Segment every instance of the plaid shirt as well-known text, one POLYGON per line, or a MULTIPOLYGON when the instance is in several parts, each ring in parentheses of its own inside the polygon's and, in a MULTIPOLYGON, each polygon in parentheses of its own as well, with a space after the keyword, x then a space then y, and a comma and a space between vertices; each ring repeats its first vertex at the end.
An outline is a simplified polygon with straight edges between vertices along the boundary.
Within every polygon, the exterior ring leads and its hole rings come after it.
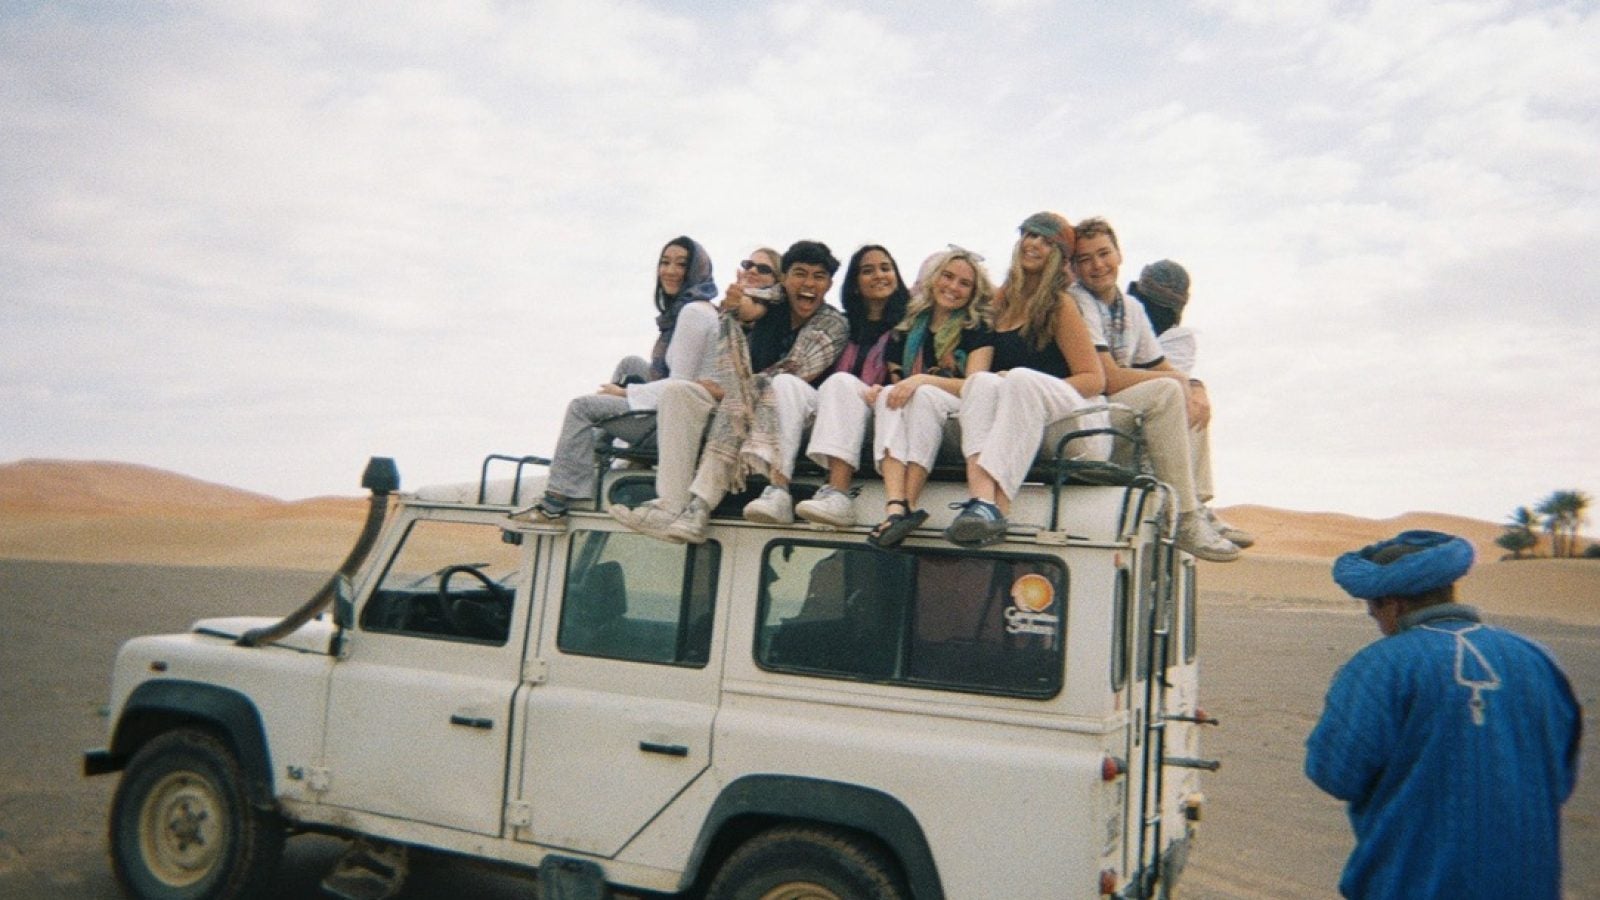
POLYGON ((848 342, 848 324, 844 315, 833 307, 824 305, 799 331, 791 348, 783 358, 762 372, 767 375, 790 374, 809 382, 816 382, 830 371, 848 342))

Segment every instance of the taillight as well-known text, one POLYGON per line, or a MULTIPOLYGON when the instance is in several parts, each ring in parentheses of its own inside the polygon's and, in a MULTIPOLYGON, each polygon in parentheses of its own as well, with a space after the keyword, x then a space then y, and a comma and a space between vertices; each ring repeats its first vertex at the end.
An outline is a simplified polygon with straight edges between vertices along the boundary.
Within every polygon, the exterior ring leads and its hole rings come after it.
POLYGON ((1116 893, 1117 875, 1114 869, 1102 869, 1099 875, 1099 893, 1103 896, 1109 896, 1116 893))
POLYGON ((1113 781, 1122 776, 1126 770, 1125 765, 1122 760, 1107 754, 1103 759, 1101 772, 1102 780, 1108 782, 1113 781))

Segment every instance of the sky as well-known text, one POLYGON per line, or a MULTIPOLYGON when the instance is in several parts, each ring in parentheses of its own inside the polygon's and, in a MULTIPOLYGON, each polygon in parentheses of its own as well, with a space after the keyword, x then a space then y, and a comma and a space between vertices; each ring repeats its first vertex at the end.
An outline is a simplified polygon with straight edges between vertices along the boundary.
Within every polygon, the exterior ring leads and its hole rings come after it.
POLYGON ((1195 284, 1184 322, 1200 331, 1199 374, 1211 389, 1218 507, 1244 503, 1377 518, 1428 510, 1496 520, 1561 488, 1600 496, 1600 8, 1593 2, 1218 0, 1121 4, 1002 0, 898 3, 570 2, 0 2, 0 462, 40 458, 132 461, 287 499, 357 494, 368 456, 395 457, 405 486, 473 480, 486 453, 550 454, 567 400, 595 389, 622 355, 650 351, 654 262, 667 239, 688 233, 710 249, 720 285, 753 247, 821 239, 842 259, 867 241, 887 245, 906 272, 950 242, 980 251, 1003 276, 1023 217, 1041 209, 1110 219, 1122 242, 1124 283, 1161 257, 1185 264, 1195 284))

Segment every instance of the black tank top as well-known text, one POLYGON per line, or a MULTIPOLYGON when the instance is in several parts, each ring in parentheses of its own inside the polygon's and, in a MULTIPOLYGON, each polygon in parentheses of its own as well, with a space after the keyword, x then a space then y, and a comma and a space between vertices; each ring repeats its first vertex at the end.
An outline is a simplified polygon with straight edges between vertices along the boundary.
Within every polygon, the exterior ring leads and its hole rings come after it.
POLYGON ((1051 340, 1041 349, 1036 349, 1027 341, 1022 338, 1020 329, 994 332, 992 371, 1001 372, 1014 368, 1027 368, 1060 378, 1067 378, 1071 373, 1068 364, 1055 340, 1051 340))

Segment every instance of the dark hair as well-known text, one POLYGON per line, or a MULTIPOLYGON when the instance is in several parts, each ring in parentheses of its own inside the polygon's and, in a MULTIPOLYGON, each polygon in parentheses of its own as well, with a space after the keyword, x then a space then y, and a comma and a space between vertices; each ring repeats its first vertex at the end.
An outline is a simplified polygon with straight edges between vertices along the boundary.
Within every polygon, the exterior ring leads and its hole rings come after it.
POLYGON ((782 257, 782 267, 785 272, 796 263, 824 266, 830 278, 837 272, 840 264, 826 244, 817 241, 801 240, 791 245, 782 257))
POLYGON ((1169 306, 1147 301, 1139 292, 1136 281, 1129 283, 1127 294, 1138 300, 1145 311, 1155 333, 1159 335, 1180 324, 1182 315, 1182 308, 1175 309, 1169 306))
POLYGON ((655 285, 654 300, 658 312, 665 313, 683 292, 696 283, 697 262, 704 263, 708 261, 696 259, 701 254, 698 245, 691 237, 681 235, 664 244, 658 256, 664 255, 667 248, 676 246, 686 250, 687 254, 683 281, 680 286, 678 294, 667 295, 662 287, 658 270, 655 285))
POLYGON ((904 317, 911 296, 893 255, 882 245, 870 244, 861 247, 853 254, 845 268, 845 274, 841 292, 841 302, 849 324, 850 341, 857 344, 867 324, 867 308, 859 286, 859 273, 865 255, 873 250, 881 252, 888 258, 893 269, 897 283, 884 308, 883 320, 892 324, 900 322, 904 317))

